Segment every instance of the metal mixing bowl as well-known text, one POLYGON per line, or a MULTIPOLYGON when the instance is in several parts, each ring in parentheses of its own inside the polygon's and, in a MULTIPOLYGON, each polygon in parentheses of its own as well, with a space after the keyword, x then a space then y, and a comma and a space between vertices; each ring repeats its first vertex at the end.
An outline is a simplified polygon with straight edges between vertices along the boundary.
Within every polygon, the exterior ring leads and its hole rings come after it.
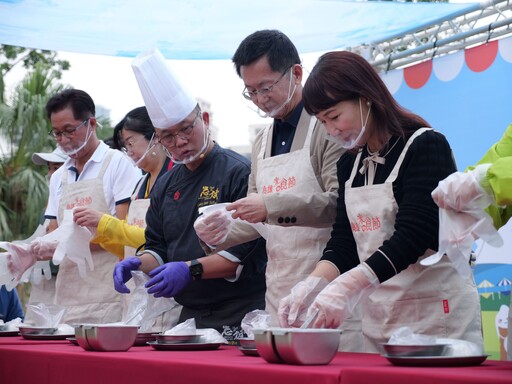
POLYGON ((115 352, 126 351, 132 347, 137 336, 138 326, 116 325, 82 325, 75 328, 75 336, 79 345, 86 350, 115 352))
POLYGON ((57 330, 57 328, 47 327, 24 326, 20 326, 19 329, 21 336, 30 335, 50 335, 54 334, 57 330))
POLYGON ((201 335, 194 334, 186 335, 175 335, 159 334, 155 334, 156 340, 159 343, 168 344, 191 343, 196 343, 200 341, 201 335))
POLYGON ((386 355, 395 357, 400 356, 442 356, 445 350, 446 344, 439 344, 417 345, 411 345, 383 344, 384 352, 385 350, 386 355))
POLYGON ((256 349, 256 345, 255 340, 254 338, 242 338, 238 339, 240 346, 246 349, 256 349))
POLYGON ((256 347, 260 355, 267 361, 273 363, 282 363, 298 365, 322 365, 329 364, 332 360, 337 352, 339 346, 341 330, 328 329, 313 329, 309 328, 305 329, 293 328, 270 328, 266 330, 253 330, 255 335, 256 347))

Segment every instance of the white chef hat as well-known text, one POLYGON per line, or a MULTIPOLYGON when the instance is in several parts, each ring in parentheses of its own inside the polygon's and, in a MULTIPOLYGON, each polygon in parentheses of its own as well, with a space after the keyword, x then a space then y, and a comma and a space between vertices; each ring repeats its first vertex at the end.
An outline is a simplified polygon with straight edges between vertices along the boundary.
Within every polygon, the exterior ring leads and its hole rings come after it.
POLYGON ((153 50, 141 53, 133 60, 132 65, 144 102, 153 125, 157 128, 164 129, 168 128, 184 120, 193 110, 197 104, 197 101, 183 85, 169 66, 158 49, 153 50))

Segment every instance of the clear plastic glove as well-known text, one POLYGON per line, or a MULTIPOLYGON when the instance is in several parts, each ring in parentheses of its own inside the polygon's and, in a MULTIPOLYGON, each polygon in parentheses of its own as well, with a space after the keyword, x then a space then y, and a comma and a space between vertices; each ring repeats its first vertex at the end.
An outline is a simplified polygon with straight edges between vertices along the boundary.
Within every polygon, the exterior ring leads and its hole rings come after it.
POLYGON ((325 278, 316 276, 309 276, 304 280, 299 282, 292 288, 291 293, 280 301, 278 311, 278 319, 281 327, 299 327, 306 319, 306 315, 308 308, 316 297, 328 284, 328 282, 325 278))
POLYGON ((51 275, 50 260, 44 260, 42 261, 37 261, 31 270, 30 273, 29 279, 31 283, 37 285, 41 283, 43 276, 47 280, 51 280, 51 275))
POLYGON ((0 248, 6 249, 8 251, 6 255, 7 260, 7 264, 9 271, 15 279, 16 281, 20 281, 24 273, 35 264, 37 260, 34 254, 31 252, 29 244, 21 243, 16 243, 0 242, 0 248))
POLYGON ((228 236, 233 224, 234 219, 232 218, 230 213, 225 209, 225 204, 217 204, 217 205, 206 207, 202 210, 202 214, 195 220, 194 227, 196 233, 201 240, 212 248, 224 242, 228 236))
POLYGON ((459 274, 464 278, 468 278, 472 273, 469 261, 474 241, 479 238, 488 242, 491 246, 500 247, 503 243, 501 236, 495 228, 491 218, 485 211, 481 210, 481 218, 474 214, 462 212, 458 212, 439 208, 439 244, 438 253, 426 258, 421 261, 421 265, 431 265, 437 263, 445 253, 446 254, 459 274))
POLYGON ((132 276, 131 271, 135 271, 139 268, 142 263, 138 257, 129 257, 120 262, 115 265, 113 274, 114 286, 115 290, 120 293, 130 293, 130 289, 126 286, 126 282, 130 280, 132 276))
POLYGON ((450 175, 445 179, 439 182, 438 186, 432 193, 433 199, 440 208, 461 212, 470 212, 476 210, 482 210, 494 203, 494 198, 491 192, 483 189, 481 184, 485 177, 490 164, 482 164, 474 168, 476 169, 466 172, 456 172, 450 175))
POLYGON ((145 284, 149 294, 154 294, 154 297, 173 297, 178 294, 189 284, 192 279, 187 263, 183 262, 169 262, 152 270, 149 275, 152 279, 145 284))
POLYGON ((311 306, 308 311, 307 318, 314 312, 318 311, 317 315, 310 324, 310 328, 330 328, 334 329, 339 328, 344 321, 352 314, 357 303, 372 293, 378 287, 379 283, 378 279, 374 272, 364 263, 349 271, 345 272, 330 283, 318 295, 311 306))
POLYGON ((55 251, 59 243, 59 240, 46 240, 41 237, 34 239, 30 244, 30 248, 33 254, 36 256, 37 260, 49 260, 52 258, 55 251))
POLYGON ((56 248, 52 258, 54 264, 59 265, 65 257, 77 265, 78 271, 81 277, 85 277, 87 273, 87 266, 90 271, 95 270, 89 245, 92 235, 90 231, 86 227, 82 227, 76 224, 73 220, 73 210, 64 210, 63 219, 58 228, 44 237, 45 240, 59 240, 59 244, 56 248))

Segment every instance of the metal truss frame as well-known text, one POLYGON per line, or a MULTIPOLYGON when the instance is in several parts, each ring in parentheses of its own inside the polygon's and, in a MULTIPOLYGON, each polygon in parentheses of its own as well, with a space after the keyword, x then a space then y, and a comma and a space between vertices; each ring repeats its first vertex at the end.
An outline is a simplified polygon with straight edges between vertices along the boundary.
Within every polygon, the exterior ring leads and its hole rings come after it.
POLYGON ((512 35, 512 0, 488 0, 477 4, 472 8, 459 13, 449 18, 439 19, 434 23, 420 26, 403 34, 386 39, 348 48, 346 49, 364 56, 378 71, 388 71, 392 69, 406 67, 439 56, 447 54, 508 35, 512 35))

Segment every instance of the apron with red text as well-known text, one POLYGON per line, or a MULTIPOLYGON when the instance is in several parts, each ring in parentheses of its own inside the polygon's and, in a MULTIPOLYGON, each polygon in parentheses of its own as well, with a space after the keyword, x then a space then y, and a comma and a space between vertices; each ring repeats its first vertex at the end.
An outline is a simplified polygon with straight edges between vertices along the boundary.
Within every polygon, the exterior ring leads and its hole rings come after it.
MULTIPOLYGON (((96 250, 91 252, 94 266, 94 270, 88 270, 84 279, 80 276, 76 264, 65 257, 59 267, 56 284, 56 291, 55 304, 66 307, 63 322, 68 324, 81 323, 107 323, 121 321, 122 312, 121 295, 115 291, 113 283, 113 269, 119 259, 105 250, 96 250)), ((103 162, 101 169, 97 178, 68 184, 67 179, 68 172, 64 173, 62 181, 62 194, 59 203, 59 221, 62 221, 64 209, 71 209, 76 206, 86 206, 110 214, 104 195, 103 186, 103 177, 112 157, 113 152, 108 152, 103 162)))
MULTIPOLYGON (((438 337, 463 339, 483 345, 481 330, 480 307, 478 294, 473 277, 465 280, 458 274, 446 257, 433 266, 422 266, 419 261, 435 252, 428 250, 417 262, 382 284, 366 299, 358 306, 362 313, 362 322, 354 319, 351 332, 357 331, 357 322, 361 330, 359 335, 354 333, 355 343, 341 349, 347 351, 370 352, 382 353, 381 344, 388 342, 390 336, 400 327, 409 327, 415 333, 438 337)), ((414 133, 407 142, 394 168, 384 184, 373 185, 373 180, 368 180, 368 185, 352 188, 351 185, 358 168, 361 152, 357 156, 351 176, 345 185, 345 203, 361 263, 373 254, 393 233, 398 206, 393 193, 393 185, 407 152, 414 139, 430 128, 422 128, 414 133)))
MULTIPOLYGON (((146 214, 150 205, 150 198, 137 199, 138 194, 140 189, 144 183, 145 177, 138 184, 132 197, 127 215, 127 224, 137 226, 141 228, 146 228, 146 214)), ((151 331, 157 333, 163 332, 171 328, 177 324, 181 311, 182 306, 175 302, 176 305, 171 310, 164 313, 156 318, 151 331)), ((131 294, 129 295, 123 295, 123 315, 127 311, 131 294)), ((125 246, 125 258, 130 257, 135 255, 136 251, 133 247, 125 246)), ((134 291, 135 285, 132 278, 126 284, 132 293, 134 291)))
MULTIPOLYGON (((266 311, 270 313, 273 325, 278 325, 277 311, 280 300, 289 295, 293 286, 300 281, 304 280, 314 269, 330 236, 331 228, 316 228, 295 226, 291 227, 284 227, 277 225, 268 225, 267 251, 268 261, 266 271, 266 311)), ((304 129, 304 125, 309 128, 303 148, 282 155, 264 158, 265 148, 271 127, 266 128, 262 139, 262 143, 257 162, 258 172, 256 181, 258 193, 303 194, 323 193, 313 170, 310 159, 310 146, 312 134, 317 120, 303 112, 299 121, 297 130, 304 129)), ((295 212, 290 212, 291 216, 295 212)))

